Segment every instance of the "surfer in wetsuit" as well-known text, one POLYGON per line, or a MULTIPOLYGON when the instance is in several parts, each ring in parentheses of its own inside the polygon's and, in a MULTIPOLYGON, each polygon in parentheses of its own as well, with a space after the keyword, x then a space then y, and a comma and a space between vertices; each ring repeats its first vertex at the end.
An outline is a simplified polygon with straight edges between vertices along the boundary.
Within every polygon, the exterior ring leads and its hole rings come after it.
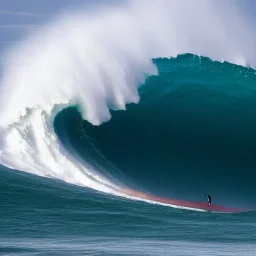
POLYGON ((208 194, 206 194, 206 195, 208 202, 209 207, 211 204, 211 196, 208 194))

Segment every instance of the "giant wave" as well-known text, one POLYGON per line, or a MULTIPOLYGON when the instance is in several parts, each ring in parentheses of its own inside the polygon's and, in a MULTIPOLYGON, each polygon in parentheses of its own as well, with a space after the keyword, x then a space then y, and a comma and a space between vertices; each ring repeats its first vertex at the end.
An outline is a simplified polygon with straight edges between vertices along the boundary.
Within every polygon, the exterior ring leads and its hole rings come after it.
POLYGON ((112 176, 109 170, 99 170, 95 164, 77 157, 55 133, 54 120, 60 111, 71 106, 77 107, 83 119, 92 125, 97 126, 109 121, 111 117, 110 110, 125 110, 128 103, 138 103, 140 99, 138 89, 145 83, 145 78, 159 73, 158 67, 151 59, 158 57, 174 57, 182 53, 190 53, 207 56, 215 60, 223 61, 250 66, 254 65, 255 54, 252 50, 255 42, 255 38, 250 21, 246 16, 238 12, 236 4, 224 4, 212 1, 198 1, 196 5, 192 3, 171 1, 130 1, 119 6, 111 6, 84 12, 65 12, 54 21, 43 27, 12 49, 6 53, 3 73, 0 89, 1 129, 0 160, 3 165, 16 169, 40 175, 61 179, 67 182, 89 187, 98 190, 110 193, 116 193, 125 181, 116 180, 115 172, 112 176))

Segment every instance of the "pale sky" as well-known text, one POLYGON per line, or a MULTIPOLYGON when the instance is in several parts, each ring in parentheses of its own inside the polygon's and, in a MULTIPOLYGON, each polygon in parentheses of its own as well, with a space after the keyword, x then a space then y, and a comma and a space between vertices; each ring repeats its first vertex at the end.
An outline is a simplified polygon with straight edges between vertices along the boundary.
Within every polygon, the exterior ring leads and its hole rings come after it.
POLYGON ((26 35, 27 32, 37 26, 46 22, 59 12, 85 5, 89 8, 91 6, 96 5, 100 5, 107 2, 109 3, 118 2, 122 2, 115 0, 0 0, 0 52, 11 42, 19 40, 26 35))
POLYGON ((27 34, 37 27, 47 22, 52 19, 55 15, 59 13, 70 9, 79 7, 84 5, 89 8, 97 5, 119 3, 127 0, 0 0, 0 74, 3 63, 2 53, 13 43, 17 42, 26 37, 27 34))

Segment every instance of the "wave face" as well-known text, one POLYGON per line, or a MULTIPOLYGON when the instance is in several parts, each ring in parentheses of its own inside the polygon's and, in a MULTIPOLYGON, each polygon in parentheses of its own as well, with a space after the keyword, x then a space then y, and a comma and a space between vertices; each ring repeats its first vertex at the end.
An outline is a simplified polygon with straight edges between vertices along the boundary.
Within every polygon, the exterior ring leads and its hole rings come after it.
POLYGON ((235 4, 212 1, 198 1, 196 5, 182 1, 131 1, 119 6, 113 6, 78 12, 66 12, 6 53, 0 88, 0 108, 1 112, 0 129, 0 163, 6 166, 39 175, 61 179, 67 182, 114 194, 124 186, 133 186, 159 193, 187 197, 185 188, 191 191, 191 197, 197 197, 203 190, 212 191, 218 196, 229 193, 245 198, 253 192, 251 177, 253 166, 253 119, 252 110, 254 106, 253 93, 254 71, 230 64, 213 62, 208 59, 187 55, 167 60, 160 60, 159 57, 175 57, 179 54, 186 53, 207 56, 214 60, 219 60, 253 67, 255 59, 255 34, 249 18, 238 10, 235 4), (140 103, 136 105, 129 105, 126 112, 111 112, 115 110, 125 110, 128 103, 140 103), (80 112, 72 112, 62 110, 73 106, 80 112), (86 124, 81 124, 81 120, 87 120, 86 124))
POLYGON ((256 106, 254 85, 256 81, 255 70, 226 63, 214 62, 207 58, 203 58, 193 55, 182 55, 172 59, 155 59, 160 75, 149 77, 139 91, 141 98, 140 104, 132 104, 127 106, 127 111, 113 111, 111 121, 99 126, 94 126, 83 120, 81 115, 76 108, 69 108, 60 113, 55 120, 55 130, 64 145, 85 160, 95 166, 104 166, 106 170, 112 170, 112 175, 124 181, 126 177, 130 178, 129 185, 155 194, 191 200, 203 200, 204 192, 212 193, 216 201, 231 205, 253 205, 255 200, 255 192, 254 177, 256 145, 254 138, 256 122, 252 111, 256 106), (115 173, 117 168, 124 174, 115 173))

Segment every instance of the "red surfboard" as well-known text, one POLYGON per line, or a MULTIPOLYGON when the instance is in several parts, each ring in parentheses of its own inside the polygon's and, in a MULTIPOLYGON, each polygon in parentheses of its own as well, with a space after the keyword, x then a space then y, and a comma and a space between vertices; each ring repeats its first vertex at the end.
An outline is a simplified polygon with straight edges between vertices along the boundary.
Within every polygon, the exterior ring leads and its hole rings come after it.
POLYGON ((128 189, 123 189, 125 190, 121 191, 127 195, 141 199, 147 200, 158 203, 166 204, 176 208, 186 209, 191 210, 208 212, 231 213, 236 213, 247 212, 250 210, 245 210, 233 208, 226 207, 218 205, 213 204, 209 206, 207 202, 206 203, 198 202, 193 202, 181 200, 177 200, 173 199, 159 197, 152 195, 128 189))

